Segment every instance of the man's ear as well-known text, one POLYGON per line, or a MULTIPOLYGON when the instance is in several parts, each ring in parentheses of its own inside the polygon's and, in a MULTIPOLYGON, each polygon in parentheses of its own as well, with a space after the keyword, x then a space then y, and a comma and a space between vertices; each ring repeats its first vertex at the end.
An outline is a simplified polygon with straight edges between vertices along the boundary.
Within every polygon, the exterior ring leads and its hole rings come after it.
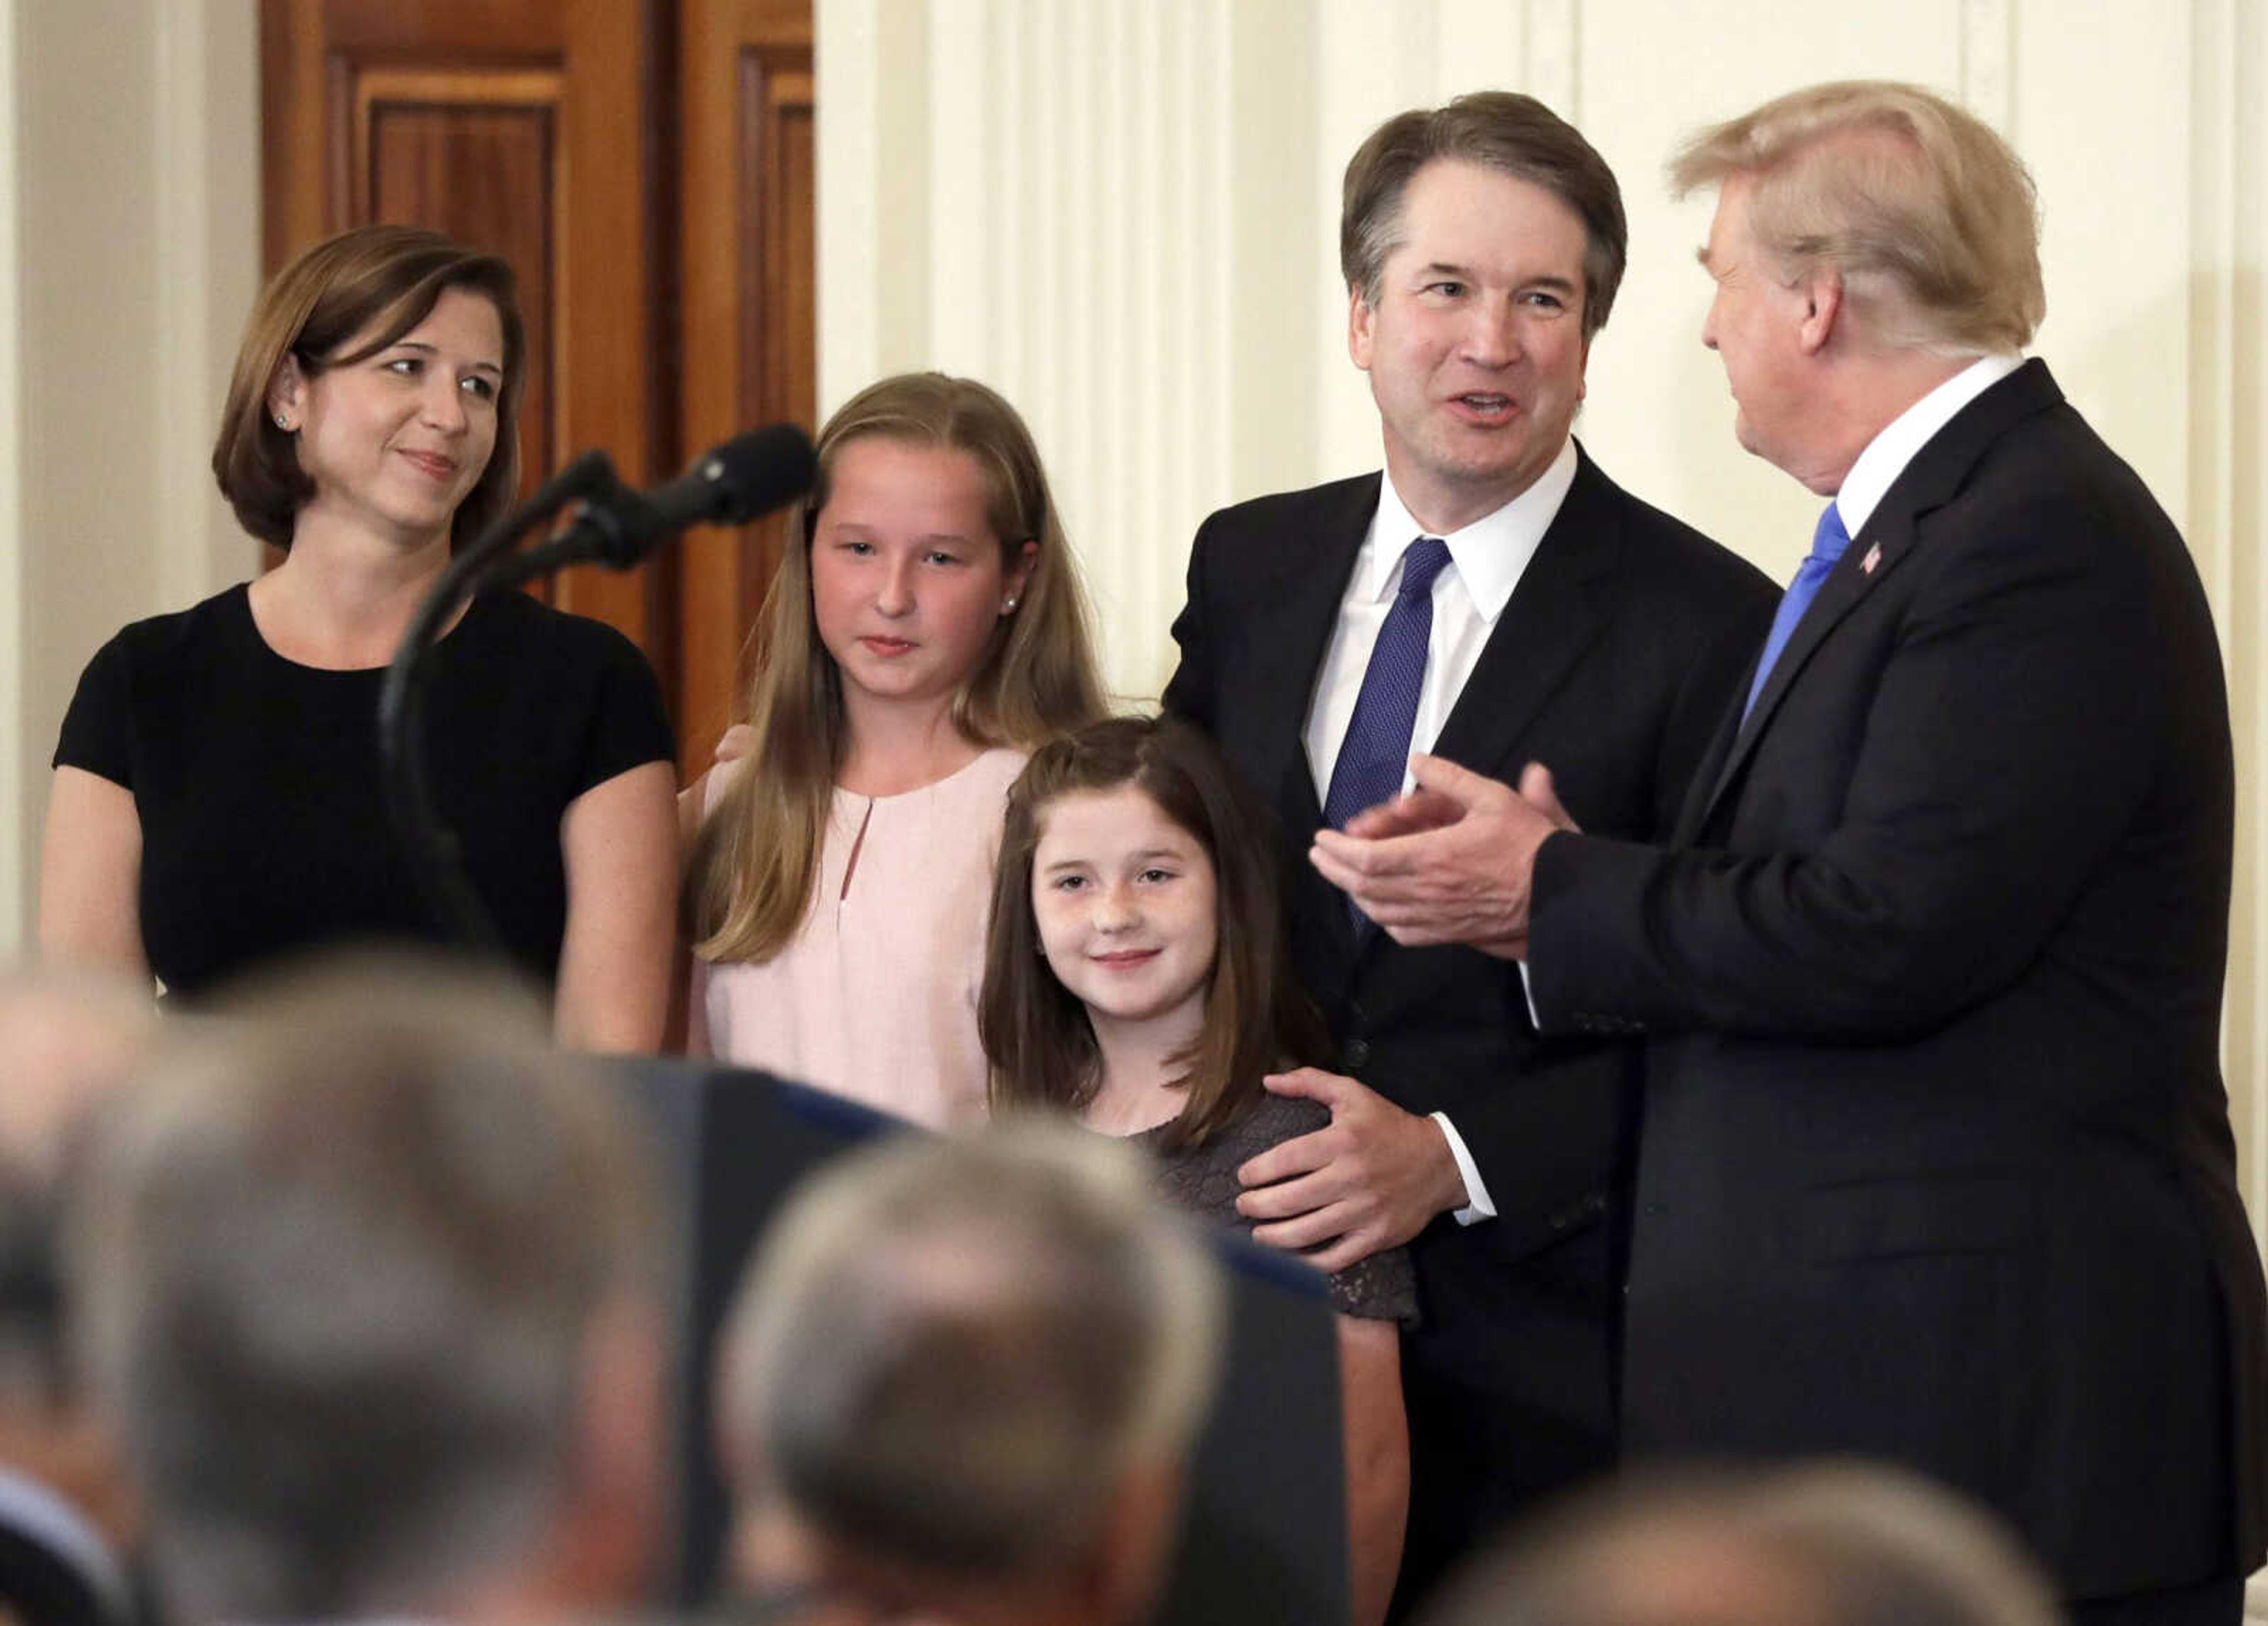
POLYGON ((1808 272, 1794 291, 1804 301, 1804 311, 1798 334, 1800 346, 1806 355, 1814 355, 1823 349, 1835 335, 1846 309, 1845 283, 1840 269, 1832 266, 1822 266, 1808 272))
POLYGON ((1348 340, 1349 354, 1355 365, 1366 372, 1370 370, 1373 349, 1372 326, 1374 313, 1361 288, 1350 288, 1348 340))

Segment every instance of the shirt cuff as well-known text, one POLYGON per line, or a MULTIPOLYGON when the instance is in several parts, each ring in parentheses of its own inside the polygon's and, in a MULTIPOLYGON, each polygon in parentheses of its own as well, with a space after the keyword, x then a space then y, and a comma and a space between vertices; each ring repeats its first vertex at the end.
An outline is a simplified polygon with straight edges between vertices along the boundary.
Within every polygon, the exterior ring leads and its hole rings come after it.
POLYGON ((1454 1220, 1461 1225, 1469 1225, 1479 1221, 1497 1218, 1497 1209, 1464 1141, 1445 1113, 1436 1112, 1428 1115, 1442 1131, 1461 1176, 1468 1199, 1467 1205, 1454 1210, 1454 1220))

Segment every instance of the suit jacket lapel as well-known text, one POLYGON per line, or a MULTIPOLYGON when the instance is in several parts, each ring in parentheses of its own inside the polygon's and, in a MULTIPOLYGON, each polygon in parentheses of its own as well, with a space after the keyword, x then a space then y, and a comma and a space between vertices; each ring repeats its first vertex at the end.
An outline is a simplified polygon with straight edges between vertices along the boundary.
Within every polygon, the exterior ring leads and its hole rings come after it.
POLYGON ((1580 450, 1576 479, 1520 579, 1436 740, 1432 753, 1491 776, 1509 777, 1506 768, 1530 725, 1606 622, 1610 580, 1622 548, 1620 517, 1605 478, 1580 450))
MULTIPOLYGON (((1681 821, 1685 835, 1697 835, 1737 779, 1780 703, 1815 651, 1850 613, 1896 570, 1914 546, 1918 519, 1953 497, 1986 448, 2016 422, 2062 400, 2043 363, 2035 359, 1980 395, 1927 442, 1902 472, 1848 548, 1798 624, 1712 778, 1706 800, 1681 821)), ((1746 700, 1745 685, 1735 705, 1746 700)))
MULTIPOLYGON (((1354 563, 1376 511, 1381 481, 1374 477, 1350 488, 1344 501, 1322 514, 1309 535, 1285 539, 1287 567, 1267 601, 1254 607, 1248 627, 1240 635, 1255 649, 1274 651, 1279 658, 1246 703, 1260 710, 1252 737, 1275 743, 1274 769, 1254 789, 1268 798, 1295 850, 1304 853, 1307 838, 1322 824, 1323 813, 1303 740, 1308 710, 1354 563)), ((1359 947, 1344 894, 1324 882, 1301 857, 1287 879, 1294 931, 1319 934, 1336 968, 1349 968, 1359 947)))

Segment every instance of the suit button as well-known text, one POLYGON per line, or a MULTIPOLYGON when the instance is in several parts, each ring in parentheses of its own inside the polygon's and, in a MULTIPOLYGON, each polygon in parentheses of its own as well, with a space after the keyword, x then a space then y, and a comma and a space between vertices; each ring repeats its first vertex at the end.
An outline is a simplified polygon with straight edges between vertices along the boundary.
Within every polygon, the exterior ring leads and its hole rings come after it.
POLYGON ((1366 1065, 1371 1056, 1371 1048, 1366 1041, 1359 1038, 1350 1041, 1344 1047, 1343 1056, 1343 1065, 1351 1071, 1359 1069, 1366 1065))

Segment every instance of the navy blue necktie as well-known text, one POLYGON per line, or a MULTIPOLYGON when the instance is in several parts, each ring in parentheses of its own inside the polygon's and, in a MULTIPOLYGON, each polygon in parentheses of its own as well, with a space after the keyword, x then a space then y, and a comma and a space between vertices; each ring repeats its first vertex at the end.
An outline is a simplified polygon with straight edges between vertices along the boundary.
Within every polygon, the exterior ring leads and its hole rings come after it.
POLYGON ((1830 502, 1817 523, 1811 551, 1800 563, 1778 609, 1742 713, 1744 722, 1795 629, 1821 587, 1849 546, 1850 540, 1837 506, 1830 502))
POLYGON ((1432 586, 1451 558, 1441 539, 1420 536, 1403 553, 1398 592, 1381 624, 1329 783, 1323 812, 1327 824, 1340 829, 1351 817, 1398 794, 1404 777, 1428 651, 1432 619, 1432 586))

